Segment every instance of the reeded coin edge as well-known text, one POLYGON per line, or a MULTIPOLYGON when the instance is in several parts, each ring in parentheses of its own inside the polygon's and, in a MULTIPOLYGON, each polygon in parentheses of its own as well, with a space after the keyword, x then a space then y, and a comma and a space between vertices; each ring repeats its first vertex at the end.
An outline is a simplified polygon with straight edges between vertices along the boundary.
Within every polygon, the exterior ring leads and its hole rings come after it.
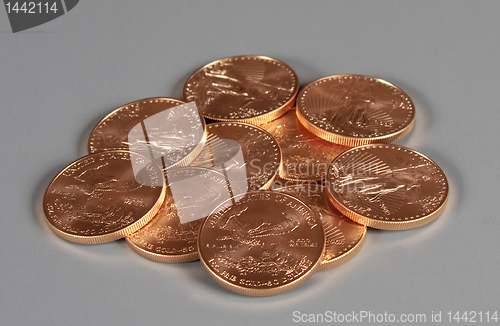
POLYGON ((127 243, 130 247, 135 252, 141 256, 150 260, 163 263, 181 263, 195 261, 199 259, 198 249, 196 246, 196 250, 190 253, 173 255, 154 253, 146 250, 142 248, 137 245, 127 236, 125 239, 127 243))
MULTIPOLYGON (((445 198, 440 206, 436 210, 429 214, 419 218, 397 221, 392 221, 368 218, 351 210, 338 201, 334 196, 330 188, 331 182, 327 185, 327 197, 331 204, 347 217, 360 224, 373 228, 384 230, 407 230, 420 227, 431 222, 439 216, 444 210, 448 201, 449 191, 449 184, 446 176, 441 168, 436 163, 426 156, 417 151, 403 146, 391 144, 392 145, 378 145, 381 146, 390 146, 413 152, 427 160, 441 171, 446 187, 446 191, 445 198)), ((335 161, 339 159, 348 152, 357 150, 362 146, 358 146, 350 149, 342 153, 333 160, 331 164, 334 164, 335 161)), ((327 180, 331 180, 330 173, 330 168, 327 173, 327 180)), ((374 144, 363 145, 366 146, 378 146, 374 144)))
POLYGON ((284 180, 288 181, 307 182, 319 182, 323 180, 325 180, 326 176, 319 176, 319 178, 309 177, 311 178, 304 178, 300 177, 298 178, 294 178, 290 176, 285 174, 281 169, 280 172, 279 177, 284 180))
POLYGON ((323 260, 318 268, 318 272, 327 270, 340 265, 350 260, 360 251, 364 244, 366 239, 367 229, 365 225, 362 235, 355 245, 353 246, 347 251, 341 255, 334 258, 330 260, 323 260))
POLYGON ((159 210, 163 201, 165 197, 165 188, 164 188, 159 198, 157 203, 150 210, 150 211, 137 221, 129 226, 123 229, 115 231, 115 232, 103 235, 91 236, 86 236, 70 234, 58 229, 49 221, 46 216, 46 220, 49 226, 54 233, 65 240, 76 243, 83 244, 99 244, 111 242, 125 237, 137 231, 142 228, 153 219, 153 218, 159 210))
POLYGON ((278 63, 286 68, 291 74, 295 82, 295 90, 287 101, 279 107, 268 112, 249 118, 237 118, 233 119, 229 118, 224 118, 201 113, 206 118, 207 118, 219 121, 234 122, 244 122, 256 125, 262 125, 278 118, 283 115, 294 106, 299 90, 299 83, 297 74, 291 67, 282 61, 265 56, 247 55, 241 56, 234 56, 216 60, 205 65, 194 72, 185 83, 183 89, 183 97, 186 101, 188 95, 187 93, 188 85, 194 76, 210 66, 222 61, 228 61, 236 59, 260 59, 278 63))
POLYGON ((448 195, 446 198, 438 209, 426 216, 417 219, 401 221, 394 221, 376 220, 367 218, 359 215, 350 211, 344 207, 341 203, 337 202, 336 200, 329 196, 330 201, 339 211, 352 220, 360 224, 376 229, 396 231, 407 230, 417 228, 425 225, 431 222, 437 218, 444 210, 446 206, 448 199, 448 195))
MULTIPOLYGON (((232 122, 243 122, 259 126, 265 124, 274 120, 280 117, 286 113, 290 109, 294 106, 294 102, 289 103, 285 106, 270 112, 251 118, 240 119, 218 118, 206 115, 202 115, 207 118, 219 121, 232 122)), ((295 101, 295 97, 291 100, 295 101)))
POLYGON ((363 145, 381 143, 391 143, 396 141, 402 138, 408 134, 412 129, 415 122, 414 117, 411 122, 406 126, 400 130, 396 132, 382 136, 366 138, 358 138, 346 136, 325 131, 314 125, 309 122, 302 114, 298 109, 297 114, 298 119, 303 126, 308 130, 317 136, 325 140, 341 145, 353 147, 363 145))
MULTIPOLYGON (((50 188, 57 178, 64 173, 67 169, 88 156, 99 154, 97 153, 93 153, 82 157, 72 162, 60 171, 51 181, 44 192, 43 205, 45 219, 49 227, 55 234, 64 239, 71 242, 83 244, 100 244, 114 241, 125 237, 139 230, 152 220, 161 207, 166 195, 166 183, 164 178, 162 178, 163 181, 162 190, 158 199, 151 209, 141 218, 125 228, 106 234, 92 236, 78 235, 65 232, 55 227, 49 219, 49 215, 47 209, 47 204, 45 199, 50 188)), ((127 151, 119 151, 115 150, 111 152, 121 152, 132 153, 127 151)), ((137 156, 141 154, 133 153, 137 156)))

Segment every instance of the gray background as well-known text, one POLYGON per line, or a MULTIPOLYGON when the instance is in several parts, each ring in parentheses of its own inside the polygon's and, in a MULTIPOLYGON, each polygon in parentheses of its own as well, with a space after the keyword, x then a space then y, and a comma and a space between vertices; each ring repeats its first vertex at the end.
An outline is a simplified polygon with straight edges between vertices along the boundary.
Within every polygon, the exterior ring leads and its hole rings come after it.
POLYGON ((5 11, 0 8, 0 93, 2 116, 0 123, 1 148, 0 289, 0 324, 5 325, 192 325, 293 324, 292 312, 321 313, 329 310, 344 314, 364 310, 374 313, 426 313, 429 322, 431 312, 465 310, 500 311, 498 242, 499 218, 492 210, 499 200, 498 135, 499 58, 500 2, 496 1, 222 1, 81 1, 69 14, 25 32, 12 34, 5 11), (214 60, 238 54, 268 55, 288 63, 297 73, 302 86, 318 78, 339 73, 365 74, 385 79, 404 89, 417 105, 416 127, 399 144, 414 148, 437 162, 447 175, 451 187, 447 209, 435 222, 414 230, 398 232, 369 230, 364 248, 352 260, 340 267, 316 274, 302 286, 285 294, 266 298, 244 297, 221 288, 206 274, 200 263, 166 264, 151 262, 135 254, 123 241, 93 246, 72 244, 55 236, 44 223, 41 199, 47 184, 58 171, 84 154, 86 141, 92 127, 112 109, 134 100, 154 96, 182 97, 183 82, 199 67, 214 60))

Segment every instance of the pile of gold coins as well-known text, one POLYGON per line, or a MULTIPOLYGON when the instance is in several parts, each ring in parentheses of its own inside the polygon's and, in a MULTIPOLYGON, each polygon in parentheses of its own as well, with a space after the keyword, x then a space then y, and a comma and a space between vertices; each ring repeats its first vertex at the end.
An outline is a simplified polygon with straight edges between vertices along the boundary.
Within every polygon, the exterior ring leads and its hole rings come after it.
POLYGON ((300 89, 296 73, 283 62, 263 56, 238 56, 215 61, 195 71, 186 82, 183 91, 184 101, 170 98, 148 98, 124 105, 103 118, 90 134, 87 155, 70 164, 53 179, 45 193, 43 205, 48 225, 60 237, 76 243, 97 244, 124 238, 133 250, 142 256, 159 262, 178 263, 199 260, 218 283, 230 290, 246 295, 265 296, 283 293, 301 284, 315 272, 329 269, 350 260, 363 247, 368 227, 387 230, 404 230, 421 226, 434 220, 444 209, 448 194, 448 183, 443 171, 427 157, 411 149, 391 144, 409 133, 415 121, 415 107, 408 95, 397 87, 381 79, 359 75, 336 75, 319 79, 300 89))

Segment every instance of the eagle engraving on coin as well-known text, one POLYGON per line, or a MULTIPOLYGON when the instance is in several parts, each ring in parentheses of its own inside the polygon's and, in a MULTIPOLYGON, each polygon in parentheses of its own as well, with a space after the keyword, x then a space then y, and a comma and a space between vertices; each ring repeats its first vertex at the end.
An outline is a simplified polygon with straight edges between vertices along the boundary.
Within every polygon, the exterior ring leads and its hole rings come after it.
POLYGON ((78 189, 86 195, 92 198, 103 199, 103 192, 129 192, 142 188, 141 184, 132 179, 121 181, 115 176, 110 175, 108 172, 101 173, 102 168, 108 166, 109 162, 105 162, 93 168, 88 168, 79 174, 74 176, 74 179, 79 183, 66 186, 67 189, 78 189))
POLYGON ((252 246, 263 245, 259 238, 282 235, 293 232, 300 225, 300 218, 295 214, 287 214, 283 211, 281 211, 281 219, 276 223, 274 218, 271 224, 266 218, 262 219, 242 220, 239 217, 248 210, 247 206, 238 212, 229 216, 225 222, 220 227, 221 230, 229 230, 231 233, 218 238, 218 240, 231 240, 252 246))
POLYGON ((320 219, 309 206, 293 196, 275 191, 260 190, 235 196, 220 205, 221 209, 207 217, 200 230, 198 241, 200 259, 204 265, 220 284, 236 292, 257 296, 278 294, 295 287, 309 277, 319 265, 325 248, 324 232, 320 219))
POLYGON ((89 223, 94 226, 105 227, 109 229, 124 224, 131 223, 133 220, 133 213, 131 212, 125 214, 124 210, 118 205, 118 200, 110 198, 105 198, 99 203, 89 207, 82 205, 72 205, 66 204, 59 200, 54 201, 54 211, 60 214, 65 214, 68 221, 70 222, 77 221, 81 221, 89 223))

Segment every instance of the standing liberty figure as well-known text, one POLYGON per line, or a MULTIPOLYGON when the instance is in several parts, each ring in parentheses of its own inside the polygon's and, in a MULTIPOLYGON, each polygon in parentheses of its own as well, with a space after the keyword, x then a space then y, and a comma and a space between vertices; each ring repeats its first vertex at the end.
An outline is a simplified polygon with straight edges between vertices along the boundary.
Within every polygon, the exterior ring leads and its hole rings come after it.
POLYGON ((372 125, 392 125, 392 119, 387 114, 393 107, 393 103, 382 101, 376 97, 375 93, 374 85, 370 84, 356 88, 352 88, 345 84, 337 88, 337 94, 333 102, 331 102, 332 106, 327 112, 326 122, 332 126, 336 127, 349 126, 364 127, 372 125), (388 111, 382 108, 389 108, 388 111))

